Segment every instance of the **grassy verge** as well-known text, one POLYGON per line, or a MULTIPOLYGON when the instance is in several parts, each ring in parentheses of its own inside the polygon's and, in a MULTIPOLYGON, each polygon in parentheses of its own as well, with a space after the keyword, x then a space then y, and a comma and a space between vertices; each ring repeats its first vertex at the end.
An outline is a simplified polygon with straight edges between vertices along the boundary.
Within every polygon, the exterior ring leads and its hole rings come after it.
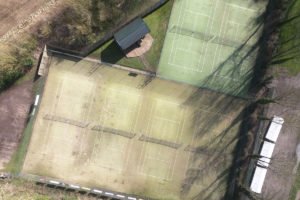
POLYGON ((33 118, 31 117, 28 122, 25 129, 24 130, 22 139, 19 146, 17 150, 12 157, 12 158, 6 167, 6 171, 8 171, 14 174, 18 174, 21 170, 23 165, 23 162, 25 158, 27 150, 30 140, 33 127, 33 118))
POLYGON ((289 200, 295 200, 297 193, 300 189, 300 168, 298 168, 298 171, 293 185, 290 192, 289 196, 289 200))
MULTIPOLYGON (((153 45, 149 51, 144 55, 150 65, 155 69, 157 68, 164 41, 172 8, 173 4, 173 0, 171 0, 156 11, 144 18, 144 20, 151 30, 151 34, 154 39, 153 45)), ((110 63, 118 64, 134 68, 141 69, 145 69, 143 62, 138 58, 126 58, 123 53, 114 41, 110 40, 105 44, 101 47, 90 54, 89 56, 95 58, 100 58, 104 61, 110 63)))
POLYGON ((294 0, 293 0, 288 10, 286 14, 285 19, 282 24, 280 31, 280 43, 278 51, 274 58, 274 62, 284 67, 288 70, 291 75, 297 75, 300 71, 300 18, 299 14, 300 10, 300 1, 294 0))
POLYGON ((15 178, 15 179, 0 181, 0 199, 3 200, 15 200, 19 199, 26 200, 58 200, 56 199, 65 200, 78 200, 82 199, 89 200, 95 199, 96 198, 85 196, 85 197, 77 193, 74 193, 61 190, 53 189, 36 185, 34 181, 31 181, 19 178, 15 178))
POLYGON ((13 45, 12 44, 8 45, 0 44, 0 92, 6 89, 10 86, 18 79, 28 72, 32 67, 36 65, 36 62, 32 56, 36 47, 37 47, 37 42, 35 39, 29 38, 25 38, 24 41, 17 43, 13 45))
MULTIPOLYGON (((35 118, 36 115, 29 118, 25 128, 22 135, 22 138, 19 145, 17 150, 13 155, 9 163, 6 165, 5 170, 6 171, 8 171, 14 174, 17 174, 21 172, 22 168, 30 141, 33 129, 35 118)), ((35 85, 34 86, 34 90, 36 94, 38 94, 42 92, 43 86, 44 81, 42 79, 38 81, 37 81, 35 85)), ((37 115, 37 111, 36 109, 36 113, 37 115)))

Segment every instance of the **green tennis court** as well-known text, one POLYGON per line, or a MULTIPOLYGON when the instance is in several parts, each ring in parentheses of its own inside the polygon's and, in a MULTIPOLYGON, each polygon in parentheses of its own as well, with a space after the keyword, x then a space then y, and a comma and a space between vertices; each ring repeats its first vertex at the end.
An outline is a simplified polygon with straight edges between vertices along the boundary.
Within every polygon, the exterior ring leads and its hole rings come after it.
POLYGON ((245 0, 176 0, 174 4, 166 38, 159 66, 158 73, 161 77, 223 92, 235 95, 246 95, 252 76, 252 71, 257 52, 255 46, 261 33, 259 26, 256 22, 258 17, 264 12, 265 6, 265 2, 261 1, 245 0))

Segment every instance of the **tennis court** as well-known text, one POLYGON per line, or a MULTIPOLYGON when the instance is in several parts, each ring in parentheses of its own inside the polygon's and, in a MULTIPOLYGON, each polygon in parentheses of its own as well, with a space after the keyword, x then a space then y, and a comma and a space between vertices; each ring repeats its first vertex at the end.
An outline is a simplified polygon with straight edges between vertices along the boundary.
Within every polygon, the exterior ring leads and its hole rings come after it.
POLYGON ((174 4, 162 55, 160 61, 158 72, 159 75, 164 78, 187 83, 235 95, 245 95, 247 91, 252 75, 252 70, 256 57, 257 51, 251 48, 256 44, 261 32, 256 21, 258 17, 262 14, 266 5, 265 1, 241 0, 176 0, 174 4))
POLYGON ((22 173, 39 175, 62 180, 75 184, 87 187, 105 189, 131 194, 135 194, 156 199, 192 199, 199 194, 214 199, 220 199, 224 195, 227 184, 226 177, 219 179, 224 169, 230 169, 232 152, 235 146, 241 120, 236 118, 244 107, 245 101, 197 88, 193 86, 155 78, 149 83, 147 75, 130 76, 128 71, 82 60, 78 62, 52 57, 49 72, 36 119, 30 144, 23 168, 22 173), (215 166, 206 171, 202 171, 208 166, 215 166), (214 191, 212 197, 210 191, 214 191))

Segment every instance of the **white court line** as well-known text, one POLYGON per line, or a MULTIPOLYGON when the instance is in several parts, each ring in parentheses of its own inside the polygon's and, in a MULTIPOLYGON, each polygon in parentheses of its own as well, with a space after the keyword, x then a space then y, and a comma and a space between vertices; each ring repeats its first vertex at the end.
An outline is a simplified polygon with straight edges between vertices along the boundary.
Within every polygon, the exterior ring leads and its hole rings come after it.
MULTIPOLYGON (((210 28, 208 30, 210 31, 206 32, 211 35, 212 33, 213 27, 215 26, 213 26, 215 18, 217 12, 218 2, 220 1, 216 0, 214 4, 215 6, 213 12, 212 20, 211 21, 210 28)), ((205 51, 204 52, 203 57, 206 57, 209 43, 206 43, 205 47, 205 51)), ((201 70, 203 71, 203 70, 205 63, 205 59, 202 59, 202 63, 201 67, 202 66, 201 70)), ((213 68, 213 65, 211 65, 210 68, 213 68)))
POLYGON ((169 160, 160 159, 157 157, 149 156, 149 154, 147 154, 146 158, 147 156, 147 159, 155 160, 165 163, 169 165, 171 163, 167 161, 169 160))
MULTIPOLYGON (((89 108, 87 110, 87 116, 85 121, 88 122, 88 116, 90 116, 91 110, 92 106, 93 108, 94 103, 93 99, 95 98, 96 94, 97 93, 92 91, 96 91, 96 86, 94 85, 93 89, 91 91, 92 94, 90 95, 91 97, 89 101, 89 108)), ((80 138, 81 138, 79 150, 81 154, 83 152, 82 145, 83 147, 82 143, 83 145, 83 134, 85 135, 89 135, 87 134, 91 131, 90 130, 89 128, 86 128, 80 138)))
MULTIPOLYGON (((224 22, 224 20, 226 25, 225 15, 226 17, 227 11, 226 13, 227 9, 227 5, 225 3, 225 5, 222 18, 221 26, 218 34, 219 38, 219 42, 220 42, 223 30, 224 22)), ((221 45, 217 44, 214 52, 213 63, 212 65, 211 72, 214 72, 216 66, 214 65, 216 65, 216 61, 219 57, 216 58, 217 55, 219 51, 221 45)))
MULTIPOLYGON (((181 48, 176 46, 175 49, 175 58, 179 49, 180 50, 189 54, 195 54, 200 59, 196 62, 196 66, 189 67, 187 66, 185 67, 192 69, 196 70, 196 71, 201 73, 203 71, 203 67, 198 65, 199 63, 199 61, 204 55, 196 51, 191 51, 192 48, 191 47, 193 42, 191 37, 189 37, 188 40, 188 44, 189 48, 185 49, 181 48), (201 68, 201 70, 198 69, 201 68)), ((208 20, 209 22, 210 16, 199 13, 189 10, 186 11, 208 18, 207 22, 208 20)), ((195 25, 197 25, 198 19, 196 18, 193 19, 192 30, 195 30, 195 25)), ((169 60, 168 63, 168 64, 173 63, 171 64, 176 64, 172 62, 175 59, 171 59, 171 63, 169 60)), ((184 21, 183 19, 182 21, 184 21)), ((208 24, 207 25, 208 27, 208 24)))
MULTIPOLYGON (((132 95, 140 97, 142 95, 138 94, 134 94, 131 92, 129 92, 122 90, 110 88, 109 91, 113 91, 118 94, 120 93, 124 93, 132 96, 134 96, 132 95)), ((137 92, 135 89, 134 92, 137 92)), ((130 90, 129 87, 128 89, 130 90)))
MULTIPOLYGON (((155 105, 152 105, 150 113, 150 117, 151 117, 149 121, 151 121, 151 123, 148 123, 147 127, 148 133, 147 135, 149 135, 149 131, 151 132, 153 128, 153 123, 154 125, 153 121, 155 117, 154 115, 155 111, 157 108, 157 103, 153 104, 155 105), (150 131, 149 129, 150 127, 150 131)), ((144 158, 142 162, 140 170, 139 170, 140 172, 144 170, 144 168, 145 160, 149 157, 147 153, 146 155, 147 148, 148 146, 148 142, 144 142, 143 144, 143 148, 142 153, 143 151, 144 158)), ((155 102, 159 101, 166 102, 170 104, 175 104, 177 107, 179 104, 167 101, 166 100, 156 99, 157 100, 153 102, 155 102)))
MULTIPOLYGON (((141 172, 143 168, 144 163, 146 154, 146 149, 148 142, 143 142, 142 145, 141 155, 138 163, 140 163, 140 166, 138 167, 138 171, 141 172)), ((153 111, 156 102, 154 100, 153 103, 151 106, 150 112, 149 115, 150 118, 149 119, 147 122, 148 122, 146 128, 145 127, 145 132, 143 134, 149 135, 148 134, 150 127, 152 119, 153 111)))
MULTIPOLYGON (((174 58, 173 53, 175 48, 175 56, 176 58, 177 48, 176 46, 174 49, 174 44, 178 37, 178 36, 176 33, 175 37, 172 42, 171 52, 169 56, 168 64, 171 65, 177 65, 173 63, 173 59, 171 58, 174 58)), ((199 13, 186 9, 188 13, 189 12, 190 12, 195 14, 204 16, 210 18, 210 16, 200 13, 199 13)), ((180 19, 181 19, 182 13, 182 8, 186 6, 181 6, 180 8, 180 12, 177 23, 179 24, 180 19)), ((203 64, 200 71, 198 70, 196 70, 194 71, 201 72, 203 71, 203 65, 205 64, 203 64)), ((184 21, 184 20, 185 19, 181 20, 181 26, 182 26, 182 25, 184 21)), ((186 68, 190 69, 191 68, 186 66, 186 68)), ((177 66, 181 69, 183 67, 177 66)), ((200 68, 200 66, 195 66, 198 68, 200 68)), ((185 16, 183 12, 183 17, 185 16)), ((198 20, 194 20, 194 22, 196 21, 198 20)), ((200 55, 199 57, 201 57, 200 55)), ((213 24, 213 21, 212 22, 213 24)), ((198 56, 198 53, 197 54, 198 56)))
POLYGON ((171 123, 178 124, 181 122, 176 120, 172 120, 162 117, 154 116, 154 119, 158 119, 164 121, 170 122, 171 123))
POLYGON ((167 100, 161 99, 155 99, 158 101, 164 102, 168 104, 172 104, 176 106, 180 106, 180 104, 178 103, 172 102, 167 100))
POLYGON ((112 168, 109 166, 102 165, 100 164, 99 166, 98 162, 96 165, 95 160, 93 163, 92 161, 88 164, 91 166, 93 166, 97 168, 107 169, 119 172, 119 173, 123 173, 123 169, 116 168, 112 168))
MULTIPOLYGON (((105 149, 108 149, 112 152, 110 153, 121 154, 122 156, 123 157, 125 153, 125 157, 126 155, 126 151, 121 150, 117 148, 112 148, 110 147, 105 149)), ((112 98, 108 98, 110 91, 108 90, 105 97, 104 103, 104 107, 107 107, 109 110, 111 106, 111 101, 109 101, 107 100, 112 98)), ((116 168, 115 166, 100 165, 110 169, 115 169, 119 171, 124 171, 125 166, 126 164, 120 168, 116 168)), ((95 137, 99 138, 98 144, 98 146, 99 144, 101 149, 104 145, 103 144, 103 140, 105 139, 101 138, 104 135, 100 134, 99 135, 95 137)), ((108 117, 102 117, 107 115, 100 115, 102 120, 102 124, 104 124, 108 117)), ((98 154, 99 148, 98 151, 95 151, 94 152, 96 143, 95 142, 92 155, 96 154, 96 157, 98 154)), ((127 142, 127 144, 124 144, 123 149, 126 148, 128 148, 130 142, 127 142)), ((127 162, 128 160, 129 154, 127 154, 127 162)), ((125 162, 126 163, 126 159, 125 162)))
MULTIPOLYGON (((92 161, 100 166, 105 168, 114 169, 119 171, 123 171, 124 169, 125 168, 121 166, 121 164, 119 168, 114 165, 112 166, 106 162, 103 162, 103 159, 101 159, 99 160, 99 155, 102 148, 103 150, 103 138, 99 137, 100 138, 99 143, 99 149, 98 147, 96 151, 94 146, 93 151, 93 157, 92 161), (95 161, 97 161, 98 159, 98 162, 95 161), (105 164, 106 163, 108 164, 105 164)), ((116 155, 120 155, 120 153, 122 158, 124 154, 124 151, 116 150, 116 148, 114 148, 108 147, 110 148, 105 148, 105 151, 110 151, 105 153, 105 154, 112 155, 112 154, 116 155)))
MULTIPOLYGON (((173 57, 176 58, 177 56, 177 46, 176 44, 174 53, 173 57)), ((186 14, 187 13, 183 12, 183 19, 185 19, 186 14)), ((183 25, 183 21, 185 20, 182 20, 181 23, 180 27, 184 26, 183 25)), ((176 41, 178 37, 179 38, 180 38, 178 34, 176 34, 176 41)), ((173 61, 173 60, 174 59, 170 60, 173 61)), ((190 37, 189 40, 191 39, 190 37)))
POLYGON ((187 12, 188 12, 192 13, 196 15, 204 16, 205 17, 210 18, 210 16, 206 14, 201 13, 187 9, 186 8, 187 12))
POLYGON ((234 4, 230 3, 225 3, 229 6, 235 7, 240 9, 245 10, 252 12, 258 13, 258 11, 256 10, 244 7, 234 4))
POLYGON ((138 170, 139 174, 140 173, 144 170, 144 166, 145 162, 147 156, 146 153, 148 142, 144 141, 143 144, 141 154, 141 158, 139 163, 141 163, 140 168, 138 170))
POLYGON ((219 0, 216 0, 214 4, 215 5, 213 13, 212 22, 211 20, 212 24, 211 22, 210 28, 208 34, 211 34, 212 32, 214 22, 215 18, 217 11, 216 13, 217 9, 219 0))
MULTIPOLYGON (((198 110, 197 108, 197 112, 205 112, 218 115, 221 116, 222 119, 230 119, 231 122, 234 119, 232 117, 222 114, 218 112, 213 112, 199 108, 198 110)), ((196 146, 193 144, 197 142, 196 141, 195 139, 197 134, 197 128, 199 128, 195 126, 193 132, 192 140, 190 144, 192 146, 196 146)), ((189 164, 192 156, 193 152, 187 152, 188 154, 188 158, 185 168, 184 172, 186 172, 188 169, 189 164)), ((226 126, 228 127, 230 123, 230 122, 227 122, 226 126)), ((211 131, 214 132, 215 134, 215 131, 211 131)))
MULTIPOLYGON (((116 108, 117 107, 119 108, 116 110, 121 110, 132 113, 135 112, 131 109, 128 109, 129 105, 132 107, 132 105, 134 105, 136 107, 138 106, 133 104, 126 104, 126 106, 121 106, 123 107, 118 106, 119 104, 119 102, 116 103, 116 101, 114 102, 115 99, 109 98, 113 100, 111 100, 111 105, 116 104, 112 107, 116 108)), ((135 96, 139 99, 140 99, 141 95, 137 94, 135 94, 119 90, 113 89, 108 89, 110 90, 107 92, 112 93, 109 91, 112 91, 116 94, 123 93, 128 95, 135 96)), ((138 104, 141 101, 137 101, 138 104)))
MULTIPOLYGON (((172 60, 173 56, 174 48, 177 48, 175 47, 174 47, 176 39, 177 41, 178 35, 179 34, 175 34, 175 35, 172 42, 171 48, 171 52, 168 58, 168 62, 170 62, 170 59, 172 63, 173 62, 173 58, 172 60)), ((184 20, 181 21, 180 19, 183 17, 184 17, 184 11, 183 13, 182 15, 182 9, 184 10, 184 6, 185 7, 183 4, 181 7, 180 5, 180 10, 178 19, 176 24, 174 25, 178 24, 178 25, 180 24, 182 26, 184 20)), ((185 2, 184 0, 183 2, 185 2)))
MULTIPOLYGON (((204 54, 200 54, 199 58, 197 62, 197 63, 199 67, 197 68, 200 68, 200 71, 203 72, 204 66, 205 63, 204 63, 206 59, 207 51, 208 44, 211 42, 209 41, 204 44, 206 45, 202 45, 201 51, 205 53, 204 54), (200 63, 201 61, 202 59, 202 63, 200 63), (204 48, 204 52, 203 50, 204 48)), ((208 29, 209 24, 210 24, 208 19, 206 26, 206 29, 208 29)), ((213 19, 212 21, 211 23, 213 23, 213 19)))
POLYGON ((146 172, 140 172, 140 174, 142 174, 144 176, 155 178, 161 180, 169 180, 165 178, 160 176, 157 176, 145 173, 146 172))
POLYGON ((178 65, 174 63, 168 63, 168 65, 170 65, 180 69, 185 69, 185 71, 189 71, 190 73, 193 72, 203 72, 201 71, 200 71, 194 68, 188 67, 184 65, 178 65))
MULTIPOLYGON (((56 99, 58 95, 58 99, 56 100, 54 100, 54 104, 53 104, 51 109, 50 114, 52 113, 55 114, 56 112, 56 108, 60 100, 63 89, 65 79, 62 79, 62 80, 59 85, 57 91, 56 96, 55 94, 55 99, 56 99)), ((46 134, 47 137, 46 138, 47 140, 49 139, 50 123, 52 127, 53 123, 54 122, 49 121, 48 123, 46 134)), ((46 151, 48 151, 49 145, 49 144, 47 141, 45 146, 46 151)))
MULTIPOLYGON (((167 177, 156 176, 145 172, 146 171, 144 167, 144 163, 143 162, 143 167, 140 172, 142 174, 145 176, 155 177, 156 178, 167 180, 169 180, 168 178, 168 174, 164 175, 167 176, 167 177)), ((162 162, 167 165, 169 166, 170 164, 171 163, 166 161, 166 160, 155 158, 151 156, 147 156, 150 154, 145 154, 145 158, 144 162, 147 158, 147 160, 151 159, 149 160, 156 160, 160 162, 162 162)))
MULTIPOLYGON (((178 142, 181 136, 182 131, 183 127, 183 125, 180 129, 180 124, 184 118, 185 110, 181 109, 180 112, 180 120, 176 121, 172 120, 168 120, 168 121, 173 123, 176 122, 176 124, 179 124, 179 128, 176 129, 176 140, 174 141, 178 142)), ((169 173, 165 175, 167 176, 166 178, 167 180, 171 180, 173 178, 173 174, 175 166, 177 155, 178 153, 175 149, 175 155, 172 160, 173 161, 168 162, 164 161, 169 165, 168 172, 169 173)), ((164 100, 158 99, 156 100, 159 101, 169 104, 173 104, 177 107, 181 106, 180 105, 180 104, 164 100)), ((165 132, 163 132, 162 137, 163 140, 166 140, 165 136, 165 132)), ((153 125, 151 128, 151 133, 153 129, 153 125)), ((156 117, 154 115, 154 118, 159 118, 158 117, 156 117)), ((161 118, 163 119, 166 120, 166 118, 161 118)), ((163 148, 161 145, 160 149, 163 148)), ((151 156, 147 156, 147 158, 149 157, 151 156)), ((160 160, 162 161, 161 158, 160 160)), ((159 151, 160 153, 160 150, 159 151)))
POLYGON ((65 160, 73 161, 74 159, 74 158, 67 156, 69 157, 65 156, 61 156, 64 154, 60 155, 56 154, 55 156, 54 154, 54 159, 65 160))
MULTIPOLYGON (((110 110, 109 109, 110 104, 107 102, 109 102, 108 100, 108 96, 109 90, 106 90, 105 96, 104 99, 104 106, 101 108, 99 118, 97 121, 103 122, 101 124, 105 125, 104 124, 104 123, 108 117, 109 110, 108 112, 106 109, 110 110), (106 108, 107 107, 109 108, 106 108)), ((101 139, 103 131, 102 129, 101 132, 101 133, 96 135, 96 140, 95 138, 94 145, 92 151, 91 158, 92 156, 91 161, 94 159, 95 159, 95 153, 97 157, 96 145, 100 145, 102 142, 101 143, 102 137, 101 139)))
POLYGON ((247 25, 233 21, 228 21, 229 24, 232 24, 240 26, 246 27, 247 25))
MULTIPOLYGON (((193 20, 192 27, 193 32, 195 29, 195 27, 197 23, 197 19, 195 17, 193 20)), ((189 37, 189 41, 188 39, 189 43, 188 41, 189 45, 188 43, 189 49, 188 47, 189 51, 192 47, 192 37, 189 37)))
POLYGON ((216 77, 221 77, 222 78, 231 80, 235 82, 241 82, 241 81, 232 77, 228 76, 218 75, 213 75, 216 77))
MULTIPOLYGON (((186 109, 184 109, 183 111, 182 109, 180 121, 181 123, 182 121, 181 126, 179 133, 178 135, 177 133, 176 142, 177 143, 179 143, 179 141, 182 137, 183 131, 185 120, 186 109)), ((178 153, 178 151, 175 151, 175 156, 174 160, 173 165, 171 165, 169 170, 170 172, 169 179, 172 180, 173 178, 174 173, 175 169, 175 164, 177 159, 178 153)))
POLYGON ((191 50, 178 47, 177 46, 176 51, 180 50, 179 51, 187 52, 185 53, 191 54, 195 54, 197 57, 199 54, 199 53, 195 51, 191 51, 191 50))
MULTIPOLYGON (((179 139, 175 141, 178 143, 179 143, 179 141, 182 137, 185 123, 186 119, 185 116, 187 111, 188 110, 184 109, 182 118, 180 119, 183 119, 182 126, 181 124, 181 129, 179 133, 179 137, 176 139, 179 139)), ((178 154, 178 151, 176 151, 174 162, 172 168, 170 179, 171 180, 173 179, 175 168, 175 166, 178 154)))
MULTIPOLYGON (((228 23, 227 19, 229 19, 229 14, 231 13, 226 11, 228 11, 228 5, 226 5, 225 8, 225 13, 227 14, 224 18, 226 19, 225 24, 223 28, 223 30, 221 30, 220 37, 223 41, 224 38, 226 38, 227 29, 228 25, 228 23)), ((222 45, 217 45, 218 48, 217 53, 217 58, 223 57, 221 56, 220 55, 221 49, 224 48, 220 46, 222 45)), ((218 75, 218 74, 215 76, 221 76, 223 75, 218 75)), ((231 79, 230 75, 229 78, 231 79)))
MULTIPOLYGON (((141 114, 142 103, 141 98, 142 98, 141 95, 137 95, 139 96, 138 107, 138 109, 136 109, 136 113, 137 113, 135 116, 135 121, 133 125, 130 130, 134 133, 137 128, 138 121, 139 117, 141 114)), ((132 139, 133 140, 129 140, 128 149, 128 153, 126 155, 125 163, 124 168, 127 168, 129 162, 129 158, 131 154, 132 149, 133 151, 132 145, 133 147, 134 140, 132 139)))

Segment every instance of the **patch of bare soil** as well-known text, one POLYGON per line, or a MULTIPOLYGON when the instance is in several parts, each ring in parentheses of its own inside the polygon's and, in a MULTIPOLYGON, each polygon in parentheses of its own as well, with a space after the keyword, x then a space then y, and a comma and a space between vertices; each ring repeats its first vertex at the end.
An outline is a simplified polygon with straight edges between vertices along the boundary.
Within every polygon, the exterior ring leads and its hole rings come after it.
POLYGON ((152 36, 149 34, 147 34, 140 42, 138 45, 135 45, 130 49, 126 53, 126 57, 130 58, 135 57, 136 57, 140 56, 144 54, 148 51, 149 51, 152 46, 154 40, 152 36))
POLYGON ((0 21, 1 27, 0 32, 0 36, 4 35, 5 33, 14 27, 18 25, 18 23, 35 11, 39 9, 47 0, 0 0, 0 21))
POLYGON ((293 172, 293 168, 296 162, 296 147, 300 140, 299 136, 300 130, 300 74, 294 77, 290 77, 283 72, 281 72, 281 77, 275 81, 275 92, 274 96, 277 100, 278 104, 273 104, 269 106, 268 115, 269 117, 276 115, 283 117, 285 119, 285 123, 282 130, 277 142, 275 148, 272 161, 265 180, 263 191, 263 198, 268 199, 279 200, 288 199, 290 190, 293 183, 294 176, 293 172))
POLYGON ((24 129, 31 103, 33 102, 32 87, 33 83, 30 81, 21 85, 11 87, 10 89, 0 94, 0 155, 0 170, 4 168, 4 164, 8 162, 15 151, 18 145, 22 135, 23 129, 24 129))

